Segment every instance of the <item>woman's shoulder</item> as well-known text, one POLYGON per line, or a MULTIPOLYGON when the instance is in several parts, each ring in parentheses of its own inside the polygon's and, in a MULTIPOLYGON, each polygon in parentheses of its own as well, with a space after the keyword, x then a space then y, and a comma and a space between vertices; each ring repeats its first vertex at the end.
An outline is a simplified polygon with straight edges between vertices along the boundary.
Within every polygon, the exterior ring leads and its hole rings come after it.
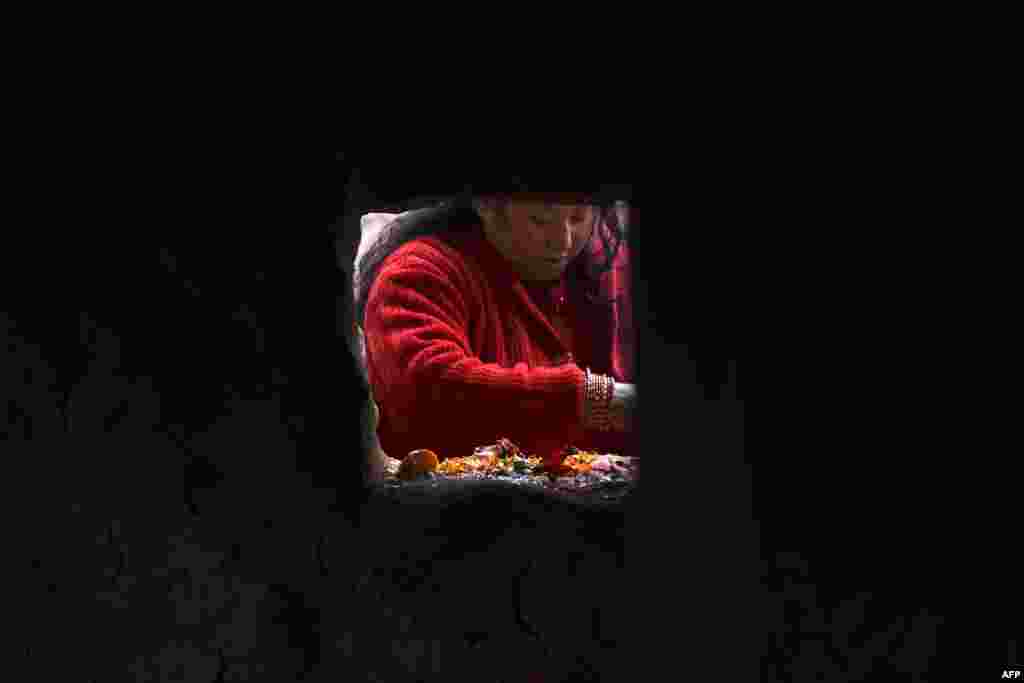
POLYGON ((400 246, 385 259, 381 267, 381 275, 385 278, 400 272, 407 274, 412 273, 426 277, 438 277, 456 283, 459 287, 467 286, 471 280, 475 280, 478 274, 479 267, 474 255, 473 236, 453 234, 455 235, 431 235, 418 237, 400 246))
POLYGON ((383 261, 383 267, 420 262, 438 266, 464 266, 468 260, 464 244, 460 240, 434 235, 429 235, 415 238, 399 246, 383 261))

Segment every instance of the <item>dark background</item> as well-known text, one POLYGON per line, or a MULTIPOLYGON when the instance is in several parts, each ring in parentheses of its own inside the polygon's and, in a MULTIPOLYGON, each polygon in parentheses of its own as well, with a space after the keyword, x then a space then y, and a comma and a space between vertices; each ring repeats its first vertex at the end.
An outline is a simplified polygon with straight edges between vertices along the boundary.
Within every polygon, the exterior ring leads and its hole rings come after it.
MULTIPOLYGON (((55 302, 36 306, 26 297, 5 313, 7 415, 3 451, 25 482, 31 612, 22 631, 25 663, 44 680, 73 660, 80 680, 220 680, 370 680, 369 662, 390 681, 415 657, 403 634, 417 607, 362 598, 356 589, 396 560, 380 550, 413 542, 365 512, 358 408, 367 397, 347 347, 351 288, 337 261, 353 244, 358 214, 456 190, 464 177, 410 164, 402 169, 340 152, 333 161, 226 154, 206 163, 157 161, 158 179, 117 195, 118 220, 78 223, 52 245, 59 266, 53 276, 30 280, 55 302)), ((981 667, 1000 667, 1012 652, 1013 623, 993 616, 1014 587, 1013 564, 986 562, 982 550, 1010 542, 1008 504, 990 501, 983 523, 952 508, 954 474, 925 437, 938 427, 920 416, 925 400, 913 346, 901 336, 899 315, 876 305, 865 318, 863 301, 876 295, 859 279, 834 276, 850 264, 825 240, 797 238, 781 215, 815 228, 821 210, 844 202, 835 190, 820 189, 813 203, 791 201, 784 188, 759 182, 767 170, 715 163, 681 179, 598 178, 564 171, 582 186, 625 182, 635 212, 635 306, 639 338, 640 430, 646 472, 637 503, 608 523, 622 528, 624 544, 611 555, 580 549, 590 575, 623 583, 613 597, 563 599, 564 574, 549 568, 548 638, 570 638, 587 657, 575 668, 535 655, 538 669, 573 680, 619 680, 636 672, 718 670, 751 681, 760 654, 763 680, 853 680, 880 672, 939 672, 963 631, 985 631, 981 667), (595 604, 605 606, 605 635, 583 629, 595 604), (615 553, 624 554, 626 570, 611 567, 615 553)), ((555 557, 575 533, 572 514, 530 510, 547 542, 530 533, 497 542, 490 559, 448 570, 475 577, 499 557, 555 557)), ((501 645, 474 656, 474 635, 438 656, 495 668, 501 645)), ((481 624, 456 631, 487 633, 490 618, 451 607, 453 618, 481 624)), ((434 645, 427 644, 418 661, 429 668, 434 645)), ((615 168, 642 168, 627 158, 615 168)))

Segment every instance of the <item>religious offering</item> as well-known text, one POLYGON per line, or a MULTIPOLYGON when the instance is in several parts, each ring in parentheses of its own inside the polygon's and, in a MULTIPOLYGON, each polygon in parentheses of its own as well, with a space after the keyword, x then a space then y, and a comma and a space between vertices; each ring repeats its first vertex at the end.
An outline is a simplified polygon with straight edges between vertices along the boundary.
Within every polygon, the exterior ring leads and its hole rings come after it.
POLYGON ((395 460, 388 466, 385 479, 396 485, 406 482, 429 479, 476 480, 500 480, 522 485, 584 490, 616 483, 627 484, 636 480, 638 472, 637 459, 583 450, 567 445, 556 460, 545 461, 539 457, 525 453, 509 439, 501 438, 494 444, 477 448, 472 455, 442 458, 431 450, 425 449, 414 450, 400 461, 395 460))

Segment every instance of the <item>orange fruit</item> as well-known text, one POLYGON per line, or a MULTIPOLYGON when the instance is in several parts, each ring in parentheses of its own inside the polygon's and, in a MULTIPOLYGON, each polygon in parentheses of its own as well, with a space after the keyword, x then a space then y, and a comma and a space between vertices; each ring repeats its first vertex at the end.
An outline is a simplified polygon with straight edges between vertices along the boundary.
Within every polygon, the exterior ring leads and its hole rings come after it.
POLYGON ((438 457, 433 451, 426 449, 420 449, 409 452, 402 461, 398 474, 400 478, 409 479, 419 476, 426 473, 436 471, 439 463, 438 457))

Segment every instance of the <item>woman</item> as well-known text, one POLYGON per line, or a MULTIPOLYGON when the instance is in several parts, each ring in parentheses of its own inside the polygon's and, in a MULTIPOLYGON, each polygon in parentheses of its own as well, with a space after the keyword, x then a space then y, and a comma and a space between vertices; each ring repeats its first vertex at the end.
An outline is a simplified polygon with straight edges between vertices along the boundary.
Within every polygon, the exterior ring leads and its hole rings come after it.
POLYGON ((365 361, 371 390, 379 409, 378 438, 383 451, 398 458, 419 447, 433 450, 441 458, 469 455, 476 448, 506 436, 528 452, 554 462, 566 445, 628 455, 626 435, 631 428, 635 397, 626 223, 623 206, 599 206, 573 197, 522 193, 459 198, 438 207, 409 212, 395 219, 357 263, 356 320, 365 334, 365 361))

